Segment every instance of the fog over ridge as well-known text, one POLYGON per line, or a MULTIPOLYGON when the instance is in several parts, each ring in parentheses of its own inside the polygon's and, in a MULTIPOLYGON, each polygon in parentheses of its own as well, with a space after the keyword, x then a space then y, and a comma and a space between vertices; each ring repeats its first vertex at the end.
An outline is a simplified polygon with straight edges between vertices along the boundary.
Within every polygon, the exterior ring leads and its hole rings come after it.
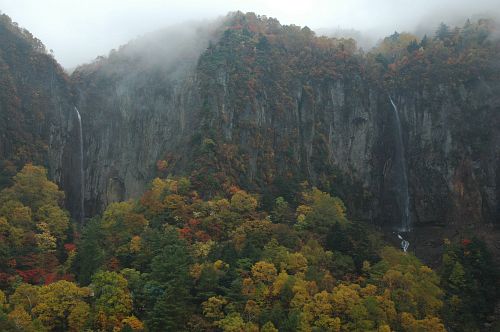
POLYGON ((0 11, 8 15, 22 27, 26 28, 44 43, 48 49, 52 49, 57 60, 66 68, 72 68, 91 61, 100 55, 108 55, 109 51, 127 43, 137 37, 185 22, 212 20, 238 10, 276 18, 283 24, 292 24, 307 26, 321 34, 354 37, 359 38, 359 45, 365 48, 374 45, 376 41, 396 31, 405 31, 421 35, 432 32, 441 21, 453 26, 462 26, 467 18, 476 19, 480 17, 493 18, 500 18, 500 7, 497 0, 439 0, 435 1, 429 0, 416 1, 404 0, 371 1, 365 0, 329 0, 291 1, 279 0, 271 1, 215 0, 211 1, 197 0, 187 0, 180 2, 165 0, 109 0, 105 1, 93 0, 82 1, 72 0, 48 0, 44 1, 28 0, 0 0, 0 11))

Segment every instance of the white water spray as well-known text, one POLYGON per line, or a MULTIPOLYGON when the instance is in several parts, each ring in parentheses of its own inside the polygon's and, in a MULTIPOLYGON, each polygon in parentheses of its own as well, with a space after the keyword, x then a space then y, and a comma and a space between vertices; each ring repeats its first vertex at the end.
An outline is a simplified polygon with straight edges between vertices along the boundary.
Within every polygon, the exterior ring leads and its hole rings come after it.
POLYGON ((405 151, 400 120, 397 107, 390 96, 388 96, 393 107, 397 131, 396 148, 395 165, 397 173, 397 182, 399 197, 399 204, 402 216, 400 232, 410 232, 410 222, 409 199, 409 194, 407 172, 405 156, 405 151))
POLYGON ((401 246, 402 250, 406 253, 410 244, 407 240, 405 240, 399 233, 397 236, 401 241, 401 246))
POLYGON ((81 117, 79 112, 77 108, 75 106, 75 113, 76 111, 79 127, 79 147, 80 153, 79 157, 80 167, 80 222, 83 223, 84 219, 84 177, 83 154, 83 134, 81 117))

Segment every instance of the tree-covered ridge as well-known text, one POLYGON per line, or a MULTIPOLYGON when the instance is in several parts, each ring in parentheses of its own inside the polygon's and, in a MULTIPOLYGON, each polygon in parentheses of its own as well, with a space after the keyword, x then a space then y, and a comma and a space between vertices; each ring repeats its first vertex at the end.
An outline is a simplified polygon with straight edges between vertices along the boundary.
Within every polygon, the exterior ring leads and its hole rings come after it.
MULTIPOLYGON (((200 84, 202 106, 199 112, 199 131, 193 135, 191 142, 190 163, 184 167, 191 170, 190 179, 203 194, 216 192, 226 186, 233 184, 252 189, 266 191, 265 204, 280 196, 293 196, 302 181, 311 177, 321 177, 321 186, 325 189, 336 171, 329 165, 327 153, 327 126, 329 121, 318 112, 313 116, 315 106, 316 88, 320 86, 329 87, 344 79, 354 89, 364 89, 360 81, 361 67, 354 40, 318 37, 307 27, 302 28, 294 25, 281 25, 276 19, 237 12, 229 15, 218 36, 199 58, 196 74, 200 84), (304 144, 308 135, 300 130, 302 125, 323 126, 313 138, 314 148, 312 161, 305 157, 306 151, 297 149, 297 144, 304 144), (283 133, 284 124, 290 121, 294 124, 283 133), (313 169, 309 169, 308 163, 313 163, 313 169)), ((177 168, 179 155, 166 155, 170 171, 177 168)))
POLYGON ((443 23, 437 28, 434 36, 425 36, 421 38, 408 33, 396 33, 386 38, 374 49, 368 55, 368 60, 371 66, 377 65, 369 70, 374 74, 379 76, 375 79, 386 82, 388 88, 409 89, 418 89, 422 87, 435 87, 441 84, 452 82, 456 85, 472 83, 476 80, 493 81, 498 80, 500 74, 496 57, 500 49, 498 34, 499 28, 496 22, 485 19, 481 19, 476 22, 467 21, 463 27, 451 28, 443 23))
MULTIPOLYGON (((460 102, 467 102, 467 87, 498 80, 498 44, 490 21, 481 21, 453 30, 441 25, 435 36, 420 39, 405 33, 392 35, 367 55, 357 50, 353 41, 317 37, 307 28, 280 25, 275 19, 238 13, 231 16, 199 59, 194 75, 200 80, 192 90, 201 94, 200 115, 183 164, 173 152, 155 163, 159 176, 139 200, 115 202, 81 228, 70 224, 67 212, 62 209, 63 194, 40 167, 27 165, 13 179, 8 178, 27 161, 40 160, 32 155, 48 149, 45 143, 33 148, 27 128, 1 134, 16 141, 3 146, 19 148, 13 164, 10 156, 3 161, 4 190, 0 194, 0 330, 11 331, 171 331, 444 331, 477 331, 483 329, 498 297, 498 275, 486 250, 478 240, 463 238, 460 243, 446 243, 442 266, 434 272, 414 257, 387 245, 372 227, 351 220, 338 192, 348 206, 365 194, 357 192, 354 184, 327 163, 328 112, 316 112, 333 85, 346 84, 344 91, 377 91, 382 95, 416 93, 435 114, 434 102, 443 96, 441 91, 452 86, 460 102), (302 181, 314 175, 317 189, 302 181), (167 176, 180 169, 187 177, 167 176)), ((19 123, 26 123, 16 108, 34 95, 45 103, 24 104, 23 110, 43 114, 48 96, 20 85, 25 96, 15 97, 18 68, 28 72, 50 57, 24 41, 19 45, 8 39, 6 45, 10 64, 17 69, 0 76, 6 101, 13 106, 0 116, 20 116, 19 123), (30 67, 21 61, 28 56, 30 67)), ((139 72, 135 94, 129 94, 109 123, 120 128, 123 115, 139 120, 144 111, 156 122, 153 111, 172 95, 171 77, 153 67, 153 72, 139 72), (122 115, 121 109, 142 103, 127 110, 137 113, 122 115)), ((91 92, 90 106, 96 114, 106 111, 107 91, 122 91, 110 83, 136 73, 128 57, 114 54, 108 59, 99 59, 86 71, 76 72, 73 78, 91 92), (118 71, 98 71, 111 62, 118 71)), ((499 109, 460 106, 450 119, 454 127, 452 135, 459 135, 469 154, 488 153, 499 109)), ((325 111, 340 107, 338 123, 348 119, 359 99, 346 98, 344 106, 326 104, 325 111)), ((49 89, 54 71, 48 67, 42 70, 43 86, 49 89)), ((147 140, 140 148, 145 154, 154 144, 147 140)), ((468 191, 459 181, 453 184, 461 194, 468 191)), ((364 124, 366 117, 353 118, 355 127, 364 124)), ((129 141, 112 136, 116 142, 129 141)), ((0 122, 4 127, 16 122, 0 122)))
MULTIPOLYGON (((21 28, 6 15, 0 13, 0 161, 0 189, 9 184, 10 179, 28 162, 49 166, 50 140, 58 137, 62 120, 62 105, 69 99, 70 93, 69 80, 62 68, 55 60, 42 43, 25 29, 21 28)), ((57 146, 52 149, 57 150, 57 146)))
POLYGON ((15 22, 13 22, 9 16, 0 12, 0 20, 2 28, 9 31, 10 33, 14 34, 18 37, 25 43, 29 44, 31 48, 38 52, 48 54, 48 52, 44 44, 39 39, 35 37, 26 29, 22 28, 15 22))
MULTIPOLYGON (((296 190, 300 182, 312 178, 317 186, 331 192, 341 193, 352 205, 355 200, 358 206, 366 203, 372 193, 364 192, 351 174, 347 175, 332 166, 332 153, 328 151, 332 133, 331 122, 328 114, 338 106, 341 119, 335 121, 346 121, 357 108, 369 109, 374 99, 356 100, 347 99, 347 93, 352 97, 368 96, 372 93, 385 97, 390 94, 398 101, 400 97, 408 103, 415 100, 419 108, 432 110, 436 117, 448 90, 457 97, 455 101, 459 109, 448 118, 452 138, 470 147, 474 158, 484 158, 484 149, 495 142, 495 126, 482 126, 486 118, 492 124, 500 122, 496 109, 484 107, 477 109, 468 89, 492 89, 488 85, 500 80, 500 69, 497 58, 500 48, 497 25, 489 20, 469 21, 461 28, 452 29, 442 24, 433 36, 420 38, 409 33, 396 33, 386 38, 375 48, 366 53, 357 49, 355 40, 319 37, 306 27, 281 25, 277 20, 252 14, 235 13, 228 19, 218 40, 210 45, 200 58, 197 71, 201 84, 203 106, 199 116, 202 131, 193 136, 190 163, 184 167, 192 169, 191 180, 204 192, 211 193, 218 190, 228 182, 235 183, 245 188, 257 188, 268 191, 273 198, 287 194, 286 190, 296 190), (327 98, 341 82, 343 95, 335 96, 340 106, 329 103, 327 98), (293 128, 283 128, 283 123, 295 123, 293 128), (338 188, 339 182, 346 182, 344 187, 338 188), (336 181, 337 188, 331 185, 336 181)), ((169 170, 175 170, 177 156, 168 154, 169 170)), ((361 116, 353 120, 361 128, 369 119, 361 116)))
POLYGON ((496 60, 499 45, 494 24, 484 20, 468 24, 461 29, 439 28, 444 31, 422 38, 406 33, 398 33, 387 38, 367 53, 358 49, 354 40, 318 37, 308 28, 281 24, 275 19, 248 13, 234 13, 225 18, 212 34, 205 34, 206 47, 195 56, 177 59, 172 68, 169 53, 177 48, 166 39, 145 39, 142 43, 132 42, 89 65, 78 68, 71 77, 78 93, 76 103, 82 113, 88 161, 86 172, 95 178, 87 206, 93 212, 102 212, 107 202, 138 195, 155 174, 155 163, 162 159, 161 172, 187 176, 203 197, 209 197, 234 185, 249 191, 262 193, 262 203, 269 208, 278 196, 296 202, 301 182, 306 180, 320 189, 344 199, 352 219, 370 219, 385 225, 398 219, 395 211, 390 168, 393 148, 391 106, 387 97, 391 95, 401 111, 401 120, 408 157, 410 191, 416 191, 414 209, 424 222, 447 223, 459 215, 476 223, 497 221, 496 191, 488 189, 496 170, 497 123, 499 123, 496 94, 499 72, 496 60), (458 207, 474 204, 469 217, 458 207), (475 171, 472 165, 477 163, 493 172, 475 171), (120 192, 108 191, 110 180, 120 192), (462 196, 460 188, 473 187, 462 196), (103 163, 114 165, 109 169, 103 163))
POLYGON ((471 331, 480 328, 480 322, 491 310, 496 295, 495 272, 485 248, 475 240, 464 239, 461 244, 449 245, 443 258, 443 267, 436 273, 412 255, 387 245, 376 231, 364 224, 347 220, 344 202, 304 183, 299 204, 295 206, 278 197, 271 210, 263 210, 258 195, 253 195, 233 186, 224 193, 211 199, 202 199, 187 178, 156 178, 140 200, 114 203, 78 231, 69 225, 67 215, 58 206, 63 194, 49 181, 43 168, 27 165, 13 180, 14 185, 0 192, 2 260, 2 281, 0 295, 0 330, 5 331, 324 331, 444 331, 448 325, 455 330, 471 331), (40 266, 26 266, 22 255, 31 255, 40 266), (33 275, 32 269, 45 270, 52 266, 52 270, 33 275), (458 324, 457 317, 465 320, 465 325, 458 324))

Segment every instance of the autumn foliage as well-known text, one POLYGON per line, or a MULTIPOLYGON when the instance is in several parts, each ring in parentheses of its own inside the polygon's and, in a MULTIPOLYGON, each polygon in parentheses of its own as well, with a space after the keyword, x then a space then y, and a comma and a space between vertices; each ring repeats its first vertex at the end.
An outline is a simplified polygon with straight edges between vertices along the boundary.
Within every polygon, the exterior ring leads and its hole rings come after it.
MULTIPOLYGON (((291 167, 278 171, 275 163, 276 155, 261 136, 250 137, 249 148, 261 152, 253 161, 261 165, 258 184, 238 180, 239 175, 256 171, 247 166, 251 154, 222 139, 221 134, 208 131, 192 140, 192 166, 183 177, 170 174, 175 157, 152 164, 158 175, 139 198, 109 204, 102 213, 86 221, 85 225, 74 224, 63 207, 64 193, 49 179, 45 168, 28 163, 15 175, 19 163, 32 157, 32 151, 18 151, 14 161, 2 160, 2 175, 11 174, 0 194, 0 331, 374 331, 476 331, 494 309, 492 305, 498 298, 498 274, 484 245, 475 238, 464 238, 458 242, 446 241, 441 266, 435 271, 413 256, 389 245, 372 225, 349 219, 345 202, 334 195, 335 176, 320 178, 318 188, 302 181, 291 167)), ((419 39, 408 33, 395 34, 385 39, 369 54, 360 54, 353 40, 318 37, 307 27, 281 25, 276 19, 236 12, 223 26, 218 43, 209 45, 199 62, 197 74, 205 78, 204 99, 215 96, 212 79, 220 66, 225 66, 233 84, 230 95, 238 109, 258 112, 258 105, 248 103, 258 94, 271 93, 276 96, 272 102, 273 115, 279 119, 295 101, 285 92, 293 90, 293 83, 308 78, 313 81, 329 81, 354 74, 362 75, 390 90, 402 82, 407 87, 436 84, 433 72, 440 71, 439 81, 457 81, 484 69, 495 50, 488 38, 481 38, 491 29, 489 21, 469 22, 462 30, 451 30, 441 25, 435 37, 419 39)), ((7 78, 0 75, 1 93, 13 94, 10 107, 17 107, 17 100, 7 78)), ((305 103, 312 102, 313 88, 307 84, 299 87, 305 103)), ((211 123, 210 112, 206 112, 201 125, 211 123)), ((0 60, 0 72, 6 72, 5 65, 0 60)), ((285 156, 285 164, 290 164, 293 158, 285 156)), ((280 141, 286 149, 288 137, 280 141)))

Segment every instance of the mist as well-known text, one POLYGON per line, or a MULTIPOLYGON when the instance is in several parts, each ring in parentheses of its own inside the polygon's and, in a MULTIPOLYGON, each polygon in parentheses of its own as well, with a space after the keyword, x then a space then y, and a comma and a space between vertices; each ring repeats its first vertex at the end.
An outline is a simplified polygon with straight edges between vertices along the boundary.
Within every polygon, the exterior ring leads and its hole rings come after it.
POLYGON ((89 0, 85 1, 69 0, 48 0, 44 1, 30 0, 0 0, 0 10, 43 42, 49 50, 53 50, 55 58, 67 69, 91 61, 100 55, 107 55, 111 49, 117 48, 140 36, 188 21, 214 20, 225 15, 229 12, 238 10, 276 18, 283 24, 292 24, 307 26, 321 34, 352 37, 358 39, 361 46, 370 47, 378 40, 394 32, 411 32, 420 35, 432 32, 440 22, 461 26, 467 18, 500 18, 500 7, 497 0, 423 0, 419 1, 401 0, 374 1, 364 0, 328 0, 292 1, 278 0, 272 1, 214 0, 210 1, 192 0, 179 1, 159 0, 89 0))
MULTIPOLYGON (((103 69, 108 76, 115 73, 127 76, 129 81, 138 81, 137 73, 144 71, 160 71, 168 74, 169 80, 182 80, 187 72, 194 68, 200 55, 208 47, 210 42, 216 40, 216 32, 222 24, 222 18, 212 20, 188 21, 170 26, 156 31, 150 32, 132 40, 116 49, 112 49, 107 56, 96 58, 95 63, 101 68, 100 61, 105 61, 107 65, 103 69), (136 71, 129 71, 123 65, 123 61, 133 62, 136 71)), ((76 70, 85 70, 94 66, 75 67, 76 70)))

